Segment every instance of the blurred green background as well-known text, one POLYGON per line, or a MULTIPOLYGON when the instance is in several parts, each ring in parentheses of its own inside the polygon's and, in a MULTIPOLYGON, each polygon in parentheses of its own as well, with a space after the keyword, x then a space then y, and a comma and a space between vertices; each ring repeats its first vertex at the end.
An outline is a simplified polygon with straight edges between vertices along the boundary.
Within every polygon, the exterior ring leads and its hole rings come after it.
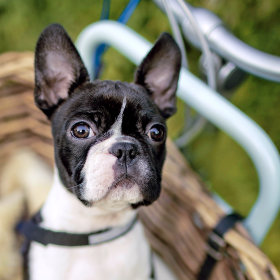
MULTIPOLYGON (((221 131, 208 124, 202 134, 191 144, 182 150, 193 167, 201 176, 210 188, 215 190, 237 210, 242 214, 246 215, 257 195, 258 187, 257 175, 249 158, 237 144, 221 131)), ((55 22, 61 23, 69 33, 74 40, 82 29, 89 24, 99 19, 102 7, 102 0, 91 1, 87 0, 79 1, 70 0, 66 1, 42 0, 0 0, 0 52, 33 50, 39 34, 46 25, 55 22)), ((192 5, 208 8, 220 16, 234 34, 247 43, 261 50, 280 56, 280 0, 236 0, 232 1, 224 0, 200 0, 198 1, 189 1, 192 5)), ((230 99, 233 103, 254 120, 268 133, 278 148, 280 148, 280 85, 250 76, 234 93, 230 99)), ((153 43, 162 31, 170 31, 168 21, 161 11, 155 7, 151 0, 142 0, 129 21, 128 25, 153 43)), ((105 55, 105 67, 101 78, 107 79, 132 80, 135 67, 111 48, 105 55)), ((278 217, 262 246, 265 252, 280 270, 280 223, 278 217)), ((174 139, 182 128, 183 105, 179 102, 179 113, 169 121, 169 132, 174 139)), ((118 0, 111 3, 110 18, 116 20, 129 0, 118 0)), ((199 52, 187 44, 188 54, 192 71, 197 73, 199 52)))

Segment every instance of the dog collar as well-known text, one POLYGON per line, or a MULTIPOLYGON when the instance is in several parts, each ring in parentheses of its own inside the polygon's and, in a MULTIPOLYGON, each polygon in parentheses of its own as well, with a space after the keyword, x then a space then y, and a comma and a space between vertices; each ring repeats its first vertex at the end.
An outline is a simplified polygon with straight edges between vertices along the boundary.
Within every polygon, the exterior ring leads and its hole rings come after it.
POLYGON ((52 244, 62 246, 69 246, 67 247, 77 246, 98 245, 104 243, 112 241, 126 234, 133 228, 136 223, 138 218, 137 215, 127 224, 123 226, 108 228, 101 230, 93 232, 85 233, 73 233, 58 231, 53 231, 42 227, 38 224, 43 220, 39 211, 33 218, 27 221, 20 222, 15 229, 21 234, 28 240, 37 242, 46 246, 52 244))

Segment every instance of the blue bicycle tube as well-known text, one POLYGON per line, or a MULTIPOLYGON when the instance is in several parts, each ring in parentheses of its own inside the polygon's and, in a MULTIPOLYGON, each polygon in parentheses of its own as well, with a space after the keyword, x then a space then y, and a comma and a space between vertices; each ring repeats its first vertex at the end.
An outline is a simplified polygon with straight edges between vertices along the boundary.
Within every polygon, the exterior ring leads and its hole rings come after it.
POLYGON ((118 20, 118 22, 125 24, 126 24, 129 19, 133 13, 140 1, 141 0, 130 0, 130 2, 129 2, 124 10, 120 16, 118 20))
MULTIPOLYGON (((101 71, 102 65, 101 60, 102 56, 105 51, 107 47, 106 44, 100 44, 96 49, 95 53, 92 57, 93 68, 95 69, 94 73, 94 77, 91 78, 96 79, 99 77, 101 71)), ((100 20, 105 20, 109 19, 110 7, 110 0, 103 0, 102 12, 101 13, 100 20)))
MULTIPOLYGON (((94 75, 93 79, 97 79, 100 75, 100 74, 102 67, 101 59, 103 54, 108 48, 107 44, 102 44, 97 47, 97 48, 94 55, 93 56, 93 68, 95 69, 93 75, 94 75)), ((130 0, 129 2, 120 16, 117 21, 125 25, 133 13, 140 1, 141 0, 130 0)), ((101 15, 100 20, 105 20, 109 18, 110 6, 110 0, 103 0, 103 6, 101 15)))

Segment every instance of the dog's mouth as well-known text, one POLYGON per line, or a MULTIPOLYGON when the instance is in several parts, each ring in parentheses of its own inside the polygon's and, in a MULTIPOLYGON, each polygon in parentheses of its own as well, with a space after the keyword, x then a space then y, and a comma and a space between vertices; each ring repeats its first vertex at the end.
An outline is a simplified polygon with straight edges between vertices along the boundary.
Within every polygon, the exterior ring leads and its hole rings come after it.
POLYGON ((96 203, 103 202, 107 201, 107 202, 111 201, 111 203, 116 203, 118 204, 122 202, 122 203, 127 204, 137 203, 142 197, 140 190, 140 188, 138 184, 134 178, 126 174, 116 178, 110 186, 102 191, 104 193, 100 196, 99 196, 97 200, 85 199, 83 197, 80 192, 78 196, 78 197, 81 202, 85 205, 89 207, 96 205, 96 203))
POLYGON ((109 202, 113 205, 117 204, 118 205, 122 204, 125 205, 130 205, 134 203, 138 203, 139 201, 143 199, 142 196, 139 185, 135 179, 129 176, 125 175, 124 175, 115 179, 113 183, 111 185, 107 190, 102 199, 98 200, 106 202, 105 201, 109 202))
POLYGON ((109 191, 114 189, 119 188, 129 189, 134 186, 138 184, 136 182, 131 176, 125 175, 122 176, 116 179, 115 180, 112 184, 109 190, 109 191))

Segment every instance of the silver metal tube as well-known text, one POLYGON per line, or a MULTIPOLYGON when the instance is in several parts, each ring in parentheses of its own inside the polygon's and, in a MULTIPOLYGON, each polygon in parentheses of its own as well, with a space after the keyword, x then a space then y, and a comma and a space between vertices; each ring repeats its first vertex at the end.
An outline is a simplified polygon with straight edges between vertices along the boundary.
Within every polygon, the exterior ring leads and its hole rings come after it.
POLYGON ((276 56, 265 53, 247 45, 238 39, 230 33, 223 27, 218 27, 209 34, 208 39, 211 47, 219 54, 223 57, 231 61, 242 69, 250 73, 263 78, 274 81, 280 82, 280 58, 276 56))
MULTIPOLYGON (((217 17, 214 13, 202 8, 195 8, 187 4, 191 9, 194 16, 199 24, 202 31, 210 46, 211 50, 215 52, 227 60, 232 62, 242 69, 257 76, 273 81, 280 82, 280 57, 263 52, 252 47, 243 42, 233 35, 224 25, 220 18, 217 17)), ((169 6, 170 6, 181 25, 183 33, 185 34, 186 39, 198 48, 201 48, 199 41, 190 23, 178 5, 175 0, 170 0, 169 6)), ((159 0, 153 0, 161 9, 162 7, 159 0)))

